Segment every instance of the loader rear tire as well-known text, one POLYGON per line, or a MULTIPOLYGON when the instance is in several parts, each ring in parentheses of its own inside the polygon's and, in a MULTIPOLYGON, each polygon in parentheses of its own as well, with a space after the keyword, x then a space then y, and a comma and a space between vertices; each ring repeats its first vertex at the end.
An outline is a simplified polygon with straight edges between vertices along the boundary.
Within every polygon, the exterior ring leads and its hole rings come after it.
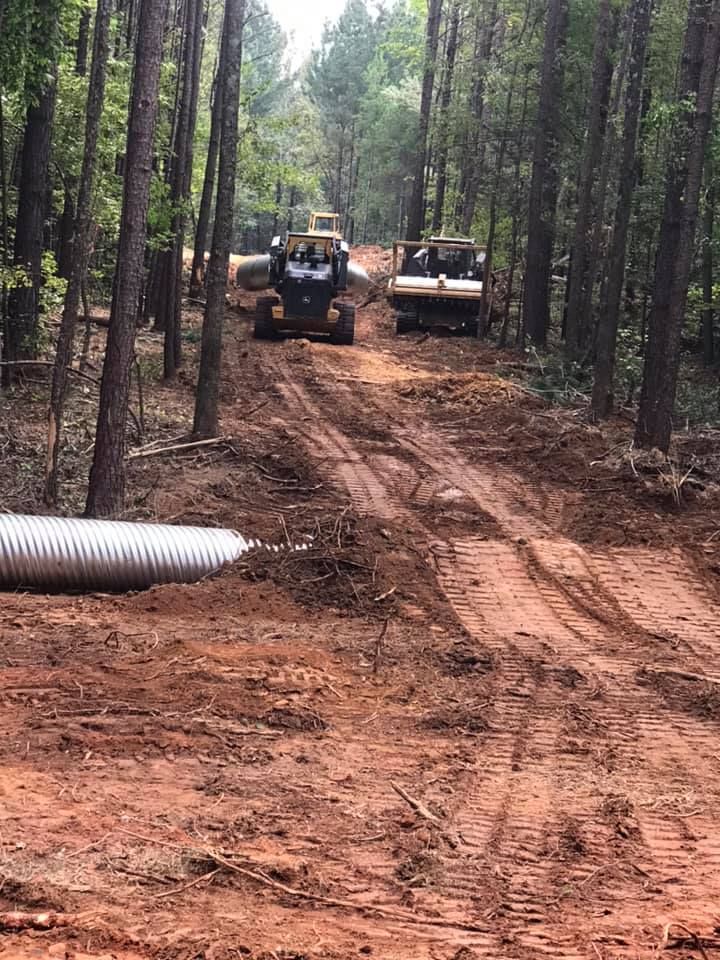
POLYGON ((261 297, 256 299, 256 308, 254 316, 254 321, 253 338, 268 340, 277 339, 278 335, 274 327, 272 319, 272 308, 279 302, 277 298, 273 297, 261 297))
POLYGON ((352 345, 354 341, 355 321, 355 305, 351 303, 341 302, 336 302, 335 307, 339 313, 334 332, 331 335, 330 342, 339 345, 352 345))

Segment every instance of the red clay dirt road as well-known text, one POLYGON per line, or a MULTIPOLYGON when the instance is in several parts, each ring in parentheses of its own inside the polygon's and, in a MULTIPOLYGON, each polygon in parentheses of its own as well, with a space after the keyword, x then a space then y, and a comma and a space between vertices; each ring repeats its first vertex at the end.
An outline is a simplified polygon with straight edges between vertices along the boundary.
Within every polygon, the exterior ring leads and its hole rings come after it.
POLYGON ((181 519, 210 502, 226 502, 221 521, 245 524, 262 509, 299 529, 315 511, 335 524, 319 558, 250 564, 198 586, 160 588, 130 597, 7 595, 0 608, 0 720, 4 734, 0 788, 0 911, 51 912, 50 929, 11 931, 12 918, 0 914, 0 956, 188 960, 378 957, 384 960, 598 960, 714 956, 720 942, 720 878, 718 702, 714 686, 655 671, 718 674, 717 585, 655 508, 658 532, 650 544, 633 534, 634 507, 626 507, 624 546, 589 536, 585 516, 604 495, 578 490, 560 460, 538 464, 507 454, 515 423, 511 387, 487 404, 481 419, 496 426, 479 438, 471 418, 403 396, 434 381, 448 359, 465 370, 480 369, 483 355, 475 343, 395 341, 383 313, 370 308, 355 347, 252 342, 244 319, 229 321, 223 431, 285 438, 273 460, 258 466, 272 493, 248 506, 234 460, 184 462, 165 476, 188 493, 181 519), (267 398, 261 428, 243 422, 244 411, 261 391, 267 398), (332 572, 346 535, 356 554, 344 554, 342 579, 332 572), (284 459, 305 469, 301 479, 283 474, 284 459))

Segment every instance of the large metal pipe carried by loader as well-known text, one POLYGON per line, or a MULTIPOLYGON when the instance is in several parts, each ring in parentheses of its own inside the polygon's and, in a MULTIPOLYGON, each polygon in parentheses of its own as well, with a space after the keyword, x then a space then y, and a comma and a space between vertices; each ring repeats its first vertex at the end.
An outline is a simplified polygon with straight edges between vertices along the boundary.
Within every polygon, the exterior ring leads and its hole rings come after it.
MULTIPOLYGON (((255 292, 267 289, 271 286, 270 279, 270 254, 250 256, 239 264, 236 274, 236 284, 245 290, 255 292)), ((366 292, 369 284, 369 279, 365 270, 355 262, 349 261, 347 265, 347 287, 361 295, 366 292)))

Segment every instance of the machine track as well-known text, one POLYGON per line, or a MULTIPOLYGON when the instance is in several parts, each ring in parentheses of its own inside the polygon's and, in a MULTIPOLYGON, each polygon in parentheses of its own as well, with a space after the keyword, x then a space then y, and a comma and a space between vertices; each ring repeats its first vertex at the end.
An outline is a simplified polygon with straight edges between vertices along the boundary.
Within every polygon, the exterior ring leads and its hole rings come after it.
POLYGON ((300 377, 276 354, 262 356, 310 452, 359 513, 389 521, 413 521, 438 583, 473 643, 495 656, 495 697, 488 709, 488 728, 468 779, 454 801, 450 822, 462 841, 458 850, 447 850, 444 878, 434 893, 435 904, 488 927, 489 934, 470 938, 476 956, 575 959, 652 956, 647 932, 674 918, 708 930, 720 890, 720 845, 711 812, 718 798, 707 790, 701 769, 718 763, 715 728, 703 718, 669 701, 651 684, 638 682, 644 666, 712 673, 720 648, 713 602, 683 553, 635 549, 588 550, 558 534, 563 498, 530 487, 503 466, 471 466, 443 436, 428 437, 421 423, 397 425, 390 414, 370 405, 357 412, 358 420, 381 421, 389 441, 367 444, 361 422, 355 435, 327 406, 328 391, 338 398, 332 409, 347 408, 348 386, 325 375, 320 400, 312 381, 300 377), (450 492, 478 505, 496 524, 495 536, 436 537, 424 524, 423 509, 450 492))

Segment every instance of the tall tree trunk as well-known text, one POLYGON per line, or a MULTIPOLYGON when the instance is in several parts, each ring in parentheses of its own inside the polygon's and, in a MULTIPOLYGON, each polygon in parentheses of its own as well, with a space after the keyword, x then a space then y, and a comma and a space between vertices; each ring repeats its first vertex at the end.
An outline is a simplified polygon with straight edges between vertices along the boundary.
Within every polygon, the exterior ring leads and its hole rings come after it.
POLYGON ((221 73, 222 99, 223 104, 217 194, 213 238, 208 271, 207 298, 202 333, 201 351, 194 420, 194 432, 200 436, 213 436, 217 434, 223 323, 230 247, 232 237, 237 159, 239 90, 242 55, 242 37, 245 0, 226 0, 225 19, 223 30, 226 36, 225 55, 221 73))
POLYGON ((350 150, 348 166, 348 185, 343 217, 343 222, 344 236, 350 243, 352 239, 351 233, 352 229, 351 224, 354 196, 355 176, 354 172, 355 164, 356 142, 355 117, 353 118, 350 130, 350 150))
POLYGON ((78 33, 76 53, 76 66, 75 71, 77 76, 85 76, 87 72, 87 63, 89 36, 89 32, 91 17, 91 9, 89 5, 83 7, 81 14, 78 33))
POLYGON ((595 279, 587 275, 593 192, 598 165, 601 161, 612 75, 612 64, 611 57, 617 30, 617 14, 613 12, 611 0, 600 0, 597 19, 592 67, 592 84, 587 123, 587 131, 580 180, 578 204, 572 247, 572 268, 569 281, 566 327, 566 345, 570 355, 578 357, 585 348, 590 327, 589 319, 583 315, 584 291, 587 283, 591 285, 595 279))
POLYGON ((294 213, 298 197, 297 187, 293 185, 290 190, 290 196, 288 202, 287 232, 292 232, 293 229, 294 213))
MULTIPOLYGON (((524 84, 523 101, 520 121, 515 142, 515 154, 513 180, 513 191, 511 205, 511 238, 509 263, 506 281, 506 290, 503 311, 503 322, 499 338, 499 345, 504 348, 507 343, 515 273, 518 259, 518 250, 520 227, 520 216, 522 205, 521 175, 529 90, 529 72, 526 68, 524 84)), ((521 341, 521 318, 518 314, 517 321, 517 335, 516 340, 521 341)))
POLYGON ((424 68, 423 76, 417 149, 417 157, 415 166, 412 192, 408 211, 407 240, 420 240, 425 224, 425 172, 428 149, 428 135, 433 92, 442 8, 442 0, 428 0, 428 15, 426 31, 424 68))
POLYGON ((649 36, 653 0, 636 0, 626 94, 618 188, 612 240, 608 258, 609 264, 605 302, 598 329, 592 398, 592 410, 595 418, 605 418, 613 408, 613 386, 617 337, 622 289, 624 281, 627 241, 632 205, 632 199, 638 173, 637 146, 645 64, 649 36))
MULTIPOLYGON (((10 261, 8 198, 8 187, 7 172, 4 107, 0 95, 0 218, 2 234, 2 266, 7 269, 10 261)), ((0 329, 5 341, 8 335, 7 326, 7 283, 3 282, 0 292, 0 310, 1 314, 0 329)))
POLYGON ((478 193, 483 174, 485 137, 482 130, 485 110, 485 84, 488 64, 492 51, 497 18, 497 0, 491 0, 486 18, 480 10, 477 16, 475 38, 475 69, 470 100, 470 113, 471 131, 469 141, 469 150, 465 160, 461 190, 462 196, 461 232, 463 236, 467 236, 471 230, 475 214, 478 193))
POLYGON ((702 250, 702 279, 704 304, 702 314, 702 338, 703 358, 706 364, 711 365, 715 359, 713 271, 714 273, 713 242, 716 193, 712 158, 709 154, 706 163, 706 191, 704 207, 704 224, 702 250))
POLYGON ((46 504, 56 504, 58 495, 58 467, 62 420, 67 390, 68 370, 72 362, 74 340, 83 283, 86 277, 91 246, 91 211, 96 162, 97 149, 104 98, 109 46, 109 28, 112 11, 112 0, 98 0, 95 24, 91 70, 86 107, 85 140, 71 259, 72 266, 66 291, 54 365, 48 421, 48 439, 44 496, 46 504))
POLYGON ((73 263, 73 237, 75 226, 76 213, 74 209, 73 198, 70 188, 66 185, 64 191, 63 211, 59 223, 57 242, 57 271, 59 276, 66 279, 70 279, 73 263))
POLYGON ((440 120, 438 134, 438 146, 436 160, 436 189, 432 223, 433 232, 439 231, 443 226, 443 217, 447 179, 447 171, 449 131, 449 120, 447 113, 451 101, 457 46, 460 11, 457 1, 453 6, 451 14, 448 38, 446 47, 444 71, 440 101, 440 120))
MULTIPOLYGON (((33 359, 36 355, 44 230, 50 159, 52 125, 56 98, 56 78, 53 67, 53 74, 40 94, 39 99, 28 107, 23 143, 15 238, 14 263, 27 272, 28 285, 14 288, 10 297, 5 356, 6 361, 33 359)), ((13 378, 13 367, 3 367, 4 382, 9 383, 13 378)))
POLYGON ((273 239, 277 234, 279 218, 280 206, 282 199, 283 188, 282 181, 278 179, 275 186, 275 203, 273 211, 273 216, 272 231, 273 239))
POLYGON ((684 46, 679 97, 683 112, 676 122, 672 150, 668 166, 665 206, 656 263, 654 297, 648 324, 648 337, 635 439, 639 446, 656 447, 665 453, 669 449, 679 366, 680 338, 688 290, 706 146, 712 117, 712 105, 720 51, 720 0, 691 0, 684 46))
POLYGON ((594 210, 594 223, 589 244, 586 275, 590 280, 586 283, 583 296, 582 313, 586 323, 593 328, 592 337, 595 346, 597 329, 593 321, 593 298, 596 277, 602 273, 599 303, 599 313, 604 312, 606 302, 608 262, 606 257, 601 264, 601 247, 606 228, 606 210, 608 199, 608 187, 611 175, 616 166, 616 156, 617 136, 615 126, 615 121, 619 113, 627 73, 632 41, 634 10, 629 8, 625 14, 623 29, 624 41, 621 55, 617 67, 614 72, 614 89, 608 115, 608 120, 597 187, 597 200, 594 210))
POLYGON ((544 45, 528 212, 527 262, 524 283, 524 332, 534 343, 544 346, 550 322, 549 282, 554 236, 558 186, 559 109, 564 71, 564 50, 568 21, 568 0, 549 0, 544 45))
POLYGON ((519 65, 520 61, 516 60, 513 66, 505 106, 505 115, 501 137, 497 151, 490 205, 488 231, 486 243, 486 252, 479 314, 478 335, 485 335, 489 325, 488 309, 489 305, 488 294, 492 276, 492 268, 494 252, 495 233, 497 224, 497 204, 509 135, 510 115, 519 65))
POLYGON ((211 124, 202 193, 197 219, 189 296, 196 299, 202 295, 205 278, 205 255, 218 162, 222 109, 222 89, 220 73, 224 54, 224 29, 220 56, 213 84, 211 124))
POLYGON ((342 205, 342 177, 344 166, 345 136, 345 126, 340 128, 335 178, 335 184, 333 204, 334 211, 340 213, 342 205))
POLYGON ((133 360, 138 301, 142 285, 142 276, 158 97, 164 23, 167 13, 168 0, 143 0, 140 8, 126 151, 126 165, 116 271, 116 284, 103 369, 93 462, 91 469, 86 511, 89 516, 113 515, 122 511, 124 505, 126 430, 131 369, 133 360))
POLYGON ((161 301, 160 307, 164 314, 164 378, 173 378, 181 362, 181 338, 182 259, 186 220, 186 207, 189 196, 190 178, 192 171, 193 143, 200 69, 203 6, 204 0, 186 0, 185 17, 185 36, 183 62, 183 80, 174 142, 170 197, 175 209, 172 225, 174 237, 172 247, 166 252, 165 295, 161 301))

